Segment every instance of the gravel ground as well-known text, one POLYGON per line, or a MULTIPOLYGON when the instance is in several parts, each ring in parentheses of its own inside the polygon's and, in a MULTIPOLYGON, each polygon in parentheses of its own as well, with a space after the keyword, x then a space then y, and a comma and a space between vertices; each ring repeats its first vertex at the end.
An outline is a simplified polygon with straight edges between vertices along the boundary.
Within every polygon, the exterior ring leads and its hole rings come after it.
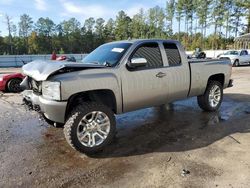
POLYGON ((90 157, 73 150, 65 141, 62 128, 55 128, 48 125, 41 119, 37 113, 29 111, 22 105, 21 94, 6 94, 0 93, 0 187, 123 187, 249 187, 250 183, 250 83, 250 67, 240 67, 233 69, 234 87, 226 90, 224 100, 220 111, 216 113, 205 113, 198 108, 195 98, 177 102, 172 105, 145 109, 117 116, 118 133, 114 142, 101 153, 90 157))

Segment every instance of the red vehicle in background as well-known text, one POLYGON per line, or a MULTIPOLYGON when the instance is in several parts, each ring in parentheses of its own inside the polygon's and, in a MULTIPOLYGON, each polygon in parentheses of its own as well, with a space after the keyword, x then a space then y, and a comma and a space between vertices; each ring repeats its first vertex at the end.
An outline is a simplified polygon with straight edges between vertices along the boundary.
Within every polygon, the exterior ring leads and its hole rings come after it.
POLYGON ((76 59, 73 57, 68 57, 64 55, 61 56, 57 56, 55 52, 53 52, 51 58, 51 60, 62 61, 76 62, 76 59))
POLYGON ((4 74, 0 74, 0 91, 2 91, 15 92, 13 93, 20 92, 22 90, 20 86, 20 84, 24 78, 25 76, 20 73, 2 73, 4 74))

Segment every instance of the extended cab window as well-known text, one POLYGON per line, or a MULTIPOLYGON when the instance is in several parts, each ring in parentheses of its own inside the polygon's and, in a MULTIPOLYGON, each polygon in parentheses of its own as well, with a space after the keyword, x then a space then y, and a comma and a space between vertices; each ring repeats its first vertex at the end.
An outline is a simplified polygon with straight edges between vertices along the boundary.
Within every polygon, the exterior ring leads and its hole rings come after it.
POLYGON ((160 50, 158 44, 159 43, 147 43, 145 44, 144 44, 138 48, 136 50, 133 54, 131 58, 129 59, 136 58, 145 58, 147 61, 147 66, 142 68, 154 68, 163 67, 163 64, 161 55, 160 50))
POLYGON ((165 50, 168 60, 169 66, 176 66, 181 64, 181 57, 178 49, 176 45, 177 44, 171 43, 166 43, 162 44, 164 45, 165 50))

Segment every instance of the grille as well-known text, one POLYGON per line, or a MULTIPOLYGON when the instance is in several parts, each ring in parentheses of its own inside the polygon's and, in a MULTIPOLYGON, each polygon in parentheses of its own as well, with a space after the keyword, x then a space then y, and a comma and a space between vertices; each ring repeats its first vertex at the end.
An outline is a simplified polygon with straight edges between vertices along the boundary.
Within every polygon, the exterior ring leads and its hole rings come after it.
POLYGON ((29 84, 30 88, 34 91, 33 92, 39 95, 43 94, 42 93, 42 82, 37 81, 31 78, 29 78, 29 84))

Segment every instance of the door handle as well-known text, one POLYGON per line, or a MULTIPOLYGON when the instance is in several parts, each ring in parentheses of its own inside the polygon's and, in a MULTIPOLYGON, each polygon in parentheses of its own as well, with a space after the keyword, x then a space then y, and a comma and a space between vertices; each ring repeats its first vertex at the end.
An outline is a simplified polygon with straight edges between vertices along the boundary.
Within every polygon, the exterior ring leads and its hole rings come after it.
POLYGON ((166 76, 166 74, 162 72, 160 72, 156 74, 156 77, 161 78, 165 76, 166 76))

